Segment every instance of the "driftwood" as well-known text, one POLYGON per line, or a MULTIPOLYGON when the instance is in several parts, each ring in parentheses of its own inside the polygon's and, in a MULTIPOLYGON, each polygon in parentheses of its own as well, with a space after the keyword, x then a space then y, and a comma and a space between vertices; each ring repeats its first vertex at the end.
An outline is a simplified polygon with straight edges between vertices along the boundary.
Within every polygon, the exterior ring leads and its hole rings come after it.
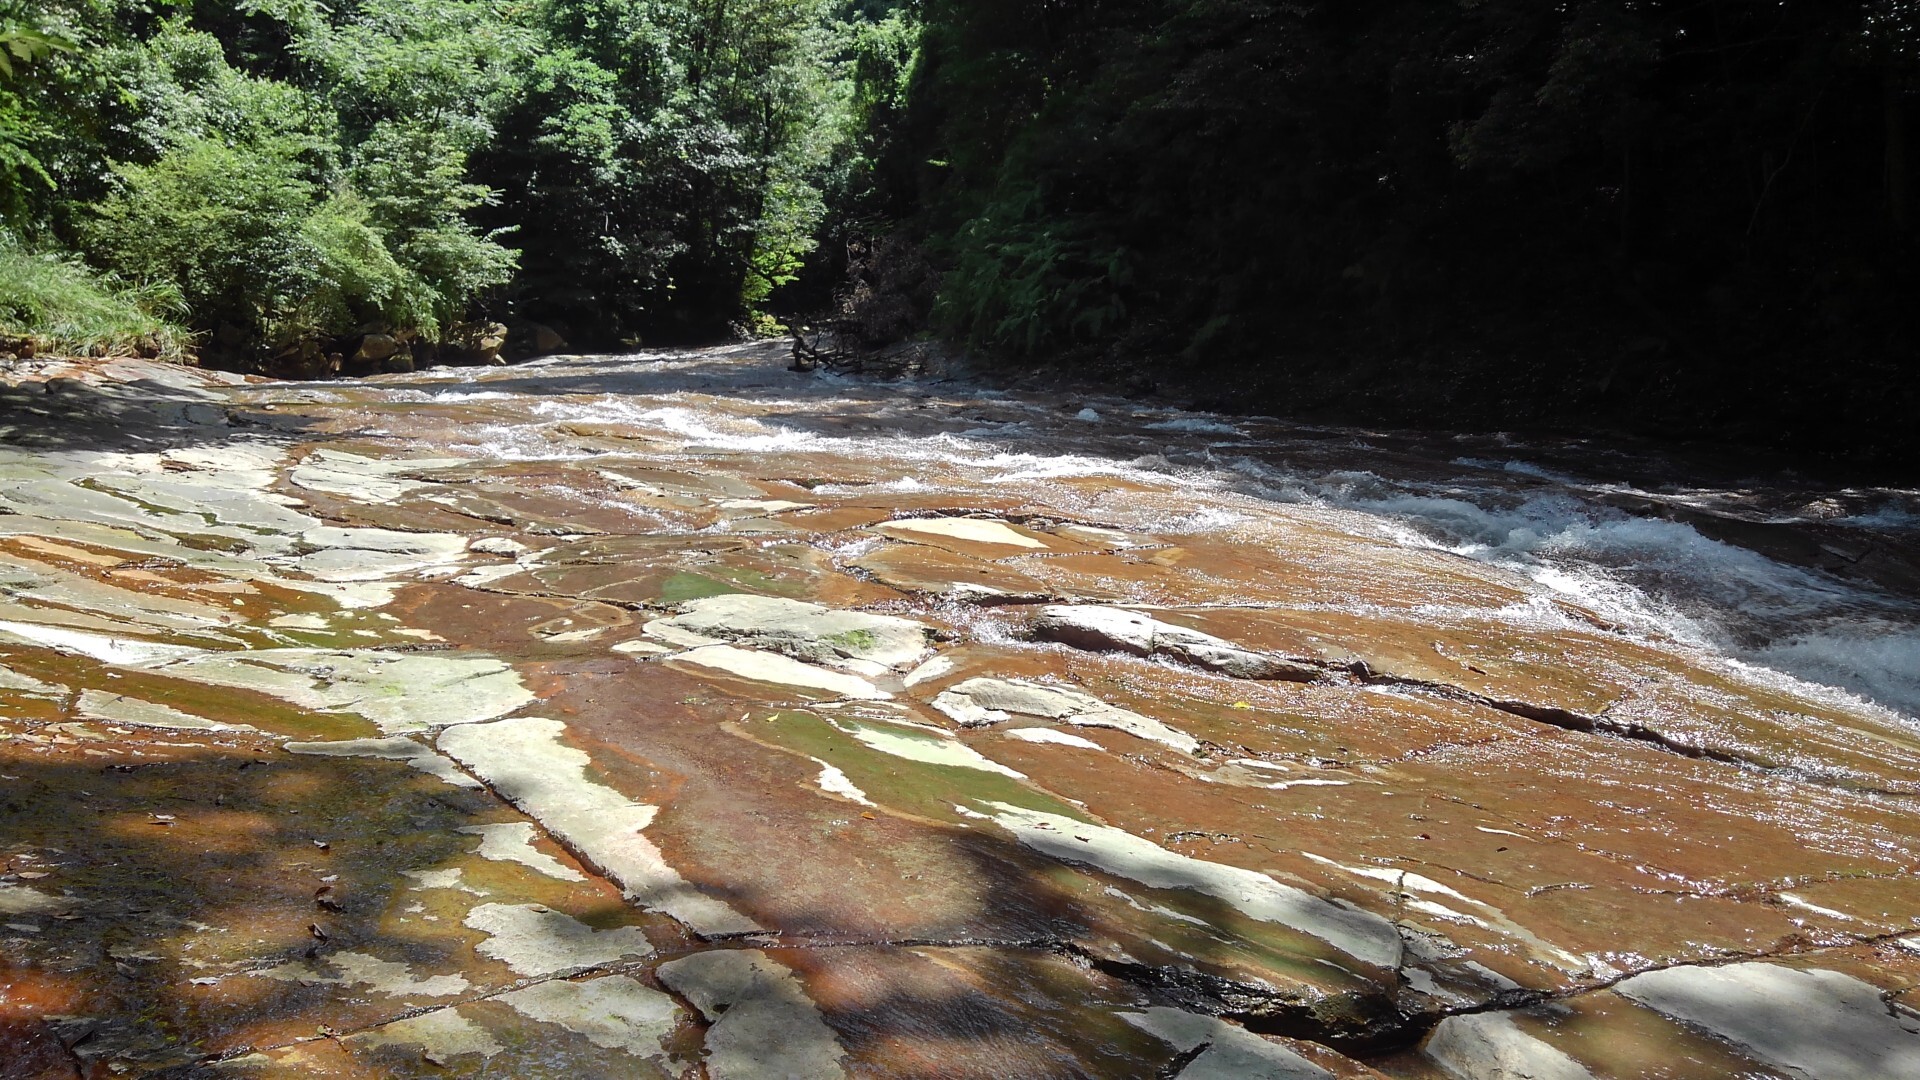
POLYGON ((931 342, 898 342, 889 346, 863 346, 853 333, 834 331, 806 331, 793 333, 793 360, 788 371, 830 371, 836 375, 871 375, 880 379, 899 379, 905 375, 926 375, 943 367, 941 347, 931 342))
POLYGON ((830 326, 822 329, 802 328, 796 332, 793 343, 793 361, 789 370, 801 372, 824 370, 837 374, 862 375, 891 378, 925 373, 939 366, 940 349, 930 342, 908 342, 879 347, 863 345, 855 334, 840 326, 830 326))
POLYGON ((810 372, 822 369, 837 373, 860 373, 863 369, 863 357, 861 352, 850 346, 851 336, 836 322, 817 327, 797 327, 793 339, 793 361, 789 370, 800 372, 810 372))

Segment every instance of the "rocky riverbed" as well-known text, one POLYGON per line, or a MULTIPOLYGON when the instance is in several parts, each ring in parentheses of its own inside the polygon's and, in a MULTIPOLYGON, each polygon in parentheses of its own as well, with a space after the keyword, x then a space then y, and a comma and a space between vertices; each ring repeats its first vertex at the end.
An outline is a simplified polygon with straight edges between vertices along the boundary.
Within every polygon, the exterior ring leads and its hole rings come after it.
MULTIPOLYGON (((307 384, 258 382, 140 361, 35 362, 0 390, 0 1068, 5 1077, 1534 1077, 1920 1077, 1920 735, 1908 717, 1909 567, 1897 537, 1836 549, 1829 514, 1744 557, 1740 607, 1805 586, 1825 607, 1760 611, 1772 628, 1676 613, 1651 583, 1530 548, 1435 534, 1445 486, 1460 464, 1400 447, 1398 496, 1303 497, 1287 468, 1373 451, 1327 432, 1260 441, 1224 420, 1099 400, 1070 406, 948 382, 867 383, 784 371, 774 350, 744 347, 307 384), (1827 679, 1785 626, 1797 617, 1831 641, 1863 642, 1827 679)), ((1571 483, 1496 465, 1485 471, 1512 511, 1571 483)), ((1729 525, 1657 518, 1710 544, 1732 543, 1741 515, 1691 500, 1688 511, 1729 525)), ((1728 576, 1681 560, 1654 573, 1728 576)))

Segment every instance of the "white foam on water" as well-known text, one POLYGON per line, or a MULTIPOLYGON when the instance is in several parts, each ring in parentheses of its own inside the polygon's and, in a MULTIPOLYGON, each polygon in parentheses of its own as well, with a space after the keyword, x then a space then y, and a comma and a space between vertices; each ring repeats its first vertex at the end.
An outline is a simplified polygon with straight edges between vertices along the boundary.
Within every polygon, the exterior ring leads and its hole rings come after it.
POLYGON ((1859 528, 1897 530, 1911 530, 1920 529, 1920 510, 1913 505, 1902 505, 1891 500, 1872 511, 1866 513, 1830 519, 1829 524, 1859 528))
POLYGON ((1235 425, 1215 419, 1193 416, 1183 416, 1144 425, 1147 430, 1177 432, 1215 434, 1238 436, 1244 435, 1242 430, 1235 425))
MULTIPOLYGON (((1633 632, 1670 639, 1724 656, 1743 670, 1765 669, 1793 678, 1794 690, 1852 707, 1870 701, 1907 715, 1920 717, 1920 610, 1896 598, 1706 536, 1687 523, 1638 516, 1582 499, 1569 491, 1514 490, 1498 484, 1397 482, 1367 471, 1337 471, 1311 477, 1247 457, 1226 464, 1252 481, 1251 490, 1268 498, 1372 515, 1380 534, 1401 544, 1443 550, 1509 569, 1633 632), (1848 692, 1822 695, 1807 683, 1848 692)), ((1498 471, 1560 482, 1560 475, 1511 461, 1498 471)), ((1484 467, 1489 463, 1465 459, 1456 463, 1484 467)))
POLYGON ((427 400, 444 403, 465 403, 483 401, 511 400, 519 395, 504 392, 473 389, 458 388, 434 392, 427 400))

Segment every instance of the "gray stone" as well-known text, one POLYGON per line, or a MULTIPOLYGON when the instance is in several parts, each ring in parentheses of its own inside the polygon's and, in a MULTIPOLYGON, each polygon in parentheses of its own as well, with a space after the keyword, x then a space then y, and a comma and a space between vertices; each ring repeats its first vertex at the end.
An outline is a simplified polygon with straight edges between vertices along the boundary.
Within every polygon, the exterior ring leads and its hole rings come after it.
POLYGON ((755 949, 701 952, 661 966, 657 972, 662 981, 689 1001, 714 1024, 707 1034, 706 1071, 711 1080, 835 1080, 846 1075, 841 1063, 844 1051, 793 973, 755 949))
POLYGON ((1676 967, 1639 974, 1616 985, 1616 992, 1648 1008, 1726 1039, 1761 1061, 1818 1080, 1920 1080, 1920 1015, 1887 1001, 1875 986, 1832 970, 1805 970, 1758 962, 1714 967, 1676 967))

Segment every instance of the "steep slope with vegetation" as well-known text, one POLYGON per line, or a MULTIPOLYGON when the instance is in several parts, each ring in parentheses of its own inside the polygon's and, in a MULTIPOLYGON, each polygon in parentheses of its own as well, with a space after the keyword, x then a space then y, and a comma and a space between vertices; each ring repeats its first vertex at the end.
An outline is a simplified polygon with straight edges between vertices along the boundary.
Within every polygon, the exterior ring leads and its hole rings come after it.
POLYGON ((1443 423, 1619 415, 1735 435, 1852 441, 1896 435, 1914 406, 1914 183, 1909 146, 1920 73, 1916 6, 1903 0, 1755 3, 1720 0, 1349 4, 1268 0, 1100 0, 1083 4, 926 0, 923 51, 900 136, 912 175, 898 199, 946 275, 934 316, 945 331, 1011 357, 1048 358, 1070 351, 1201 380, 1232 376, 1219 401, 1261 388, 1266 402, 1443 423))

